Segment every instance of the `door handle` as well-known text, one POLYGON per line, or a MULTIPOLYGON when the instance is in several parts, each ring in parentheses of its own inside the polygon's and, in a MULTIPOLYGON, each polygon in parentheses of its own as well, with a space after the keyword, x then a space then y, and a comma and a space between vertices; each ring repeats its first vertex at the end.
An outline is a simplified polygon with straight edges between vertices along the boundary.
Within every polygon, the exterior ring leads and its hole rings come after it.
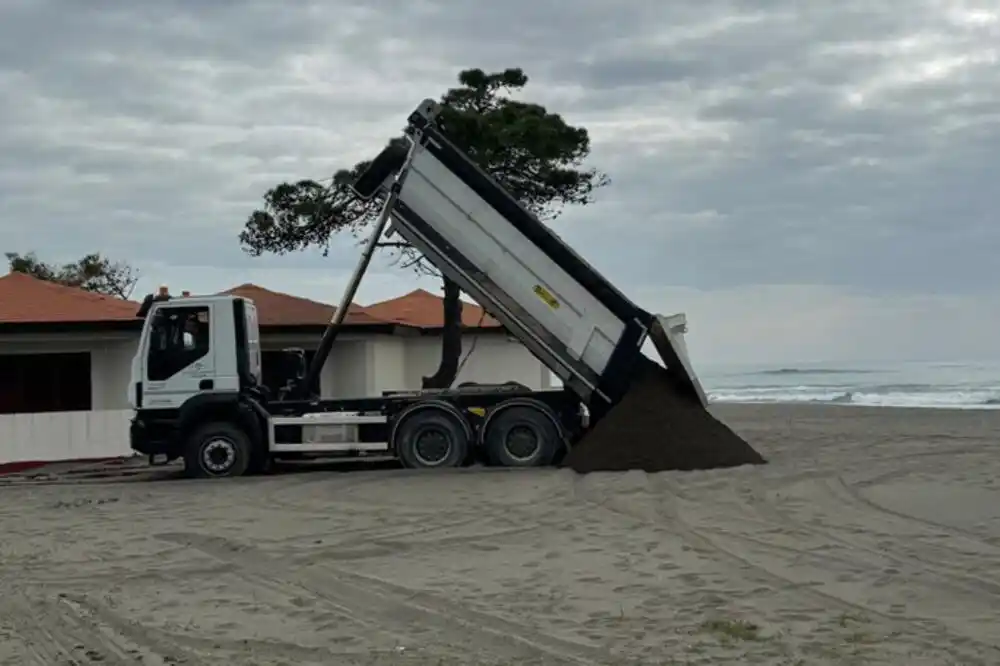
POLYGON ((199 390, 210 390, 214 388, 214 381, 211 379, 202 379, 199 384, 199 390))

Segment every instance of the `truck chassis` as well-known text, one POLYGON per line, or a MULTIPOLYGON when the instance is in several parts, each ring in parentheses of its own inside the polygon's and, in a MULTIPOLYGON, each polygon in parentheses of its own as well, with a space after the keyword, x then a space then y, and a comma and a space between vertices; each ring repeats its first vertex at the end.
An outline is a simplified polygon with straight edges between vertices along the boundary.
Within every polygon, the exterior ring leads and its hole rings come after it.
POLYGON ((442 390, 387 393, 380 397, 335 400, 263 402, 248 394, 234 398, 206 392, 201 400, 189 401, 179 413, 174 410, 146 410, 131 425, 132 449, 148 455, 155 465, 182 458, 191 477, 237 476, 266 471, 273 461, 320 457, 392 456, 409 468, 446 468, 478 463, 508 467, 530 467, 556 464, 586 427, 587 418, 578 398, 566 390, 533 391, 518 385, 481 385, 442 390))

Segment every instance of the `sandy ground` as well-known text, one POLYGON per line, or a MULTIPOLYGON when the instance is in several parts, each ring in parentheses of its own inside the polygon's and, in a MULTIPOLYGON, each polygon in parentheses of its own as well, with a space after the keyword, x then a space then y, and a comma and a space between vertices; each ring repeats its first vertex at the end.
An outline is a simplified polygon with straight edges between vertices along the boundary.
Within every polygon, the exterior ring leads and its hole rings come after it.
POLYGON ((0 663, 15 666, 69 664, 469 664, 900 664, 1000 664, 1000 413, 841 408, 731 406, 715 410, 772 460, 766 467, 701 473, 575 475, 562 469, 520 472, 469 470, 431 474, 400 471, 322 471, 223 481, 148 480, 149 473, 122 479, 8 479, 0 484, 0 663))

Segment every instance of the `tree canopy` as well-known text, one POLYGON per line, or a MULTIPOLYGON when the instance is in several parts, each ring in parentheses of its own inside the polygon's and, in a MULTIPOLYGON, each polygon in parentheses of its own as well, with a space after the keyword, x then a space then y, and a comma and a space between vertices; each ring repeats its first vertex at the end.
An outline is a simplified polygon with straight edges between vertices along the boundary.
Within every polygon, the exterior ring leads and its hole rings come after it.
POLYGON ((129 299, 138 280, 138 274, 127 262, 113 261, 96 253, 88 254, 75 262, 59 265, 44 262, 38 258, 34 252, 24 254, 8 251, 5 255, 10 271, 27 274, 43 280, 124 299, 129 299))
MULTIPOLYGON (((516 100, 510 95, 525 88, 529 80, 521 69, 513 68, 491 74, 478 69, 463 70, 458 77, 459 86, 448 90, 441 98, 442 109, 438 122, 448 137, 540 219, 550 220, 558 216, 566 205, 591 203, 594 191, 610 182, 604 173, 582 166, 591 151, 587 129, 568 125, 562 117, 540 105, 516 100)), ((327 249, 334 235, 343 231, 362 232, 378 214, 378 202, 358 200, 349 187, 371 161, 362 161, 350 168, 337 171, 327 184, 312 180, 280 183, 265 193, 262 208, 251 213, 239 238, 244 251, 256 257, 266 252, 282 254, 312 247, 327 249)))
MULTIPOLYGON (((610 182, 606 175, 583 164, 590 154, 590 140, 586 128, 569 125, 559 114, 548 111, 544 106, 515 99, 513 95, 526 87, 529 79, 519 67, 491 73, 476 68, 459 72, 457 86, 446 91, 439 100, 442 108, 437 122, 446 135, 538 218, 545 220, 555 219, 568 205, 584 205, 590 203, 596 190, 610 182)), ((369 160, 335 172, 329 183, 310 180, 280 183, 265 193, 262 208, 251 213, 239 237, 243 250, 254 257, 266 253, 283 254, 317 246, 327 253, 333 235, 346 232, 359 235, 376 220, 381 202, 360 200, 351 193, 350 185, 370 164, 369 160)), ((456 367, 461 348, 460 337, 461 300, 458 287, 445 278, 445 329, 440 377, 447 363, 456 367)), ((400 242, 384 245, 405 266, 427 273, 437 273, 414 249, 400 242)), ((401 134, 389 142, 405 142, 401 134)))

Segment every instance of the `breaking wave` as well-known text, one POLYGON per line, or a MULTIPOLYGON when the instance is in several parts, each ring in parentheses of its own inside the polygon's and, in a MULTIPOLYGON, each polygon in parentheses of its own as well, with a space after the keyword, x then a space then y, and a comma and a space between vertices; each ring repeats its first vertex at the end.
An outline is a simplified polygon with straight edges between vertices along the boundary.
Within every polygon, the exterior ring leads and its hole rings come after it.
POLYGON ((722 388, 709 392, 710 401, 724 403, 820 403, 865 406, 983 409, 1000 408, 1000 387, 947 387, 928 385, 885 385, 853 388, 820 386, 722 388))

